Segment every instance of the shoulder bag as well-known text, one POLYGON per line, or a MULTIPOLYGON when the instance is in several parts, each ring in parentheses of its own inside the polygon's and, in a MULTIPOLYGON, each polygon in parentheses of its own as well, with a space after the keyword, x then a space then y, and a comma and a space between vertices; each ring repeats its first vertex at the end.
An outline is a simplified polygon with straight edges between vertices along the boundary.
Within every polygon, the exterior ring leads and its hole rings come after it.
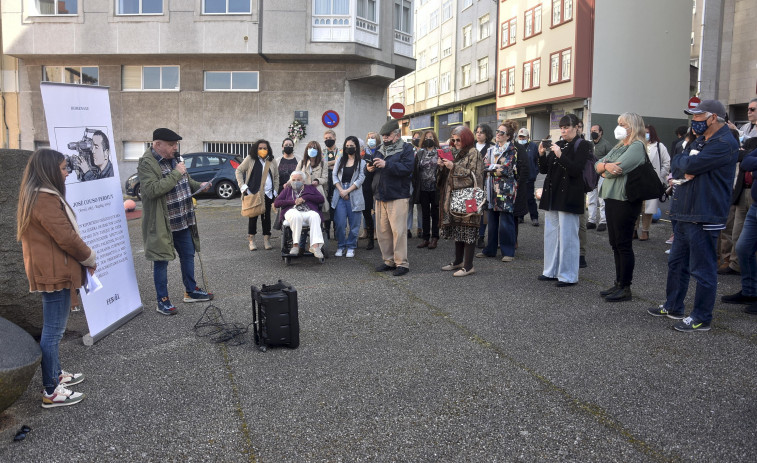
POLYGON ((644 163, 631 171, 626 175, 626 196, 628 201, 633 202, 643 200, 659 199, 665 192, 665 187, 660 181, 657 173, 645 152, 645 159, 644 163))
POLYGON ((266 161, 263 170, 261 178, 261 183, 260 187, 256 193, 247 195, 245 195, 243 191, 241 215, 245 217, 252 218, 262 215, 265 211, 265 186, 266 180, 270 166, 270 161, 266 161))
POLYGON ((478 187, 477 180, 473 172, 470 173, 473 180, 473 187, 462 188, 453 190, 450 199, 450 214, 460 217, 465 217, 473 215, 480 215, 485 202, 485 193, 482 189, 478 187))

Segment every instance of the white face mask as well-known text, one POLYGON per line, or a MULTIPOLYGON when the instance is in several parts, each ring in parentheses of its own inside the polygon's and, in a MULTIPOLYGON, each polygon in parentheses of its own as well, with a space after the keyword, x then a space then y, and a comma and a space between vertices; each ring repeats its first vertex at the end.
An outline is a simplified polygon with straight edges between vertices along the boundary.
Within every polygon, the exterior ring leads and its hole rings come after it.
POLYGON ((617 126, 614 131, 614 135, 616 139, 620 141, 624 140, 627 136, 627 131, 624 127, 620 126, 617 126))

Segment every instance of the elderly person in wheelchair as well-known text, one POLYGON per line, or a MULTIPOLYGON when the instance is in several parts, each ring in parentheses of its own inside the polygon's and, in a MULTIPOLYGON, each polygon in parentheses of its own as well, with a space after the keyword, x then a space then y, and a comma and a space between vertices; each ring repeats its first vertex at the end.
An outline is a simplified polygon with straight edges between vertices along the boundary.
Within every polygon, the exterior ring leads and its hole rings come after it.
MULTIPOLYGON (((292 243, 288 256, 299 256, 302 231, 304 226, 309 226, 309 234, 310 252, 317 258, 322 260, 324 256, 322 249, 324 242, 321 226, 322 217, 320 211, 320 206, 325 200, 324 196, 312 184, 305 184, 306 175, 301 171, 296 170, 291 173, 289 181, 275 199, 274 206, 282 209, 279 217, 283 217, 283 225, 291 229, 292 243)), ((282 240, 284 245, 286 240, 282 240)))

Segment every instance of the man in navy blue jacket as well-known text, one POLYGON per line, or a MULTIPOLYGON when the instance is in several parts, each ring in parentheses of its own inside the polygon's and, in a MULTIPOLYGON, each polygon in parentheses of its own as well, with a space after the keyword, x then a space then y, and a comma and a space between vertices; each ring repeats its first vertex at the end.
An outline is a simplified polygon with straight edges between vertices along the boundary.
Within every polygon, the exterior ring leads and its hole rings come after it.
POLYGON ((383 142, 372 163, 367 169, 376 172, 373 182, 373 190, 375 202, 376 229, 379 246, 382 253, 383 263, 377 267, 375 271, 393 271, 393 276, 400 276, 409 272, 409 264, 407 258, 407 234, 406 234, 412 172, 414 168, 414 151, 413 146, 402 141, 399 126, 395 119, 384 124, 379 132, 382 137, 383 142))
POLYGON ((706 331, 710 329, 717 287, 717 253, 716 246, 720 230, 724 229, 730 207, 730 197, 738 154, 738 144, 725 122, 726 112, 724 107, 718 100, 703 100, 695 109, 683 111, 692 116, 691 129, 699 137, 688 146, 685 152, 673 159, 671 169, 674 179, 674 188, 670 214, 675 237, 669 257, 665 304, 647 310, 651 315, 681 320, 672 327, 681 332, 706 331), (689 316, 685 317, 684 301, 692 274, 697 282, 693 307, 689 316))

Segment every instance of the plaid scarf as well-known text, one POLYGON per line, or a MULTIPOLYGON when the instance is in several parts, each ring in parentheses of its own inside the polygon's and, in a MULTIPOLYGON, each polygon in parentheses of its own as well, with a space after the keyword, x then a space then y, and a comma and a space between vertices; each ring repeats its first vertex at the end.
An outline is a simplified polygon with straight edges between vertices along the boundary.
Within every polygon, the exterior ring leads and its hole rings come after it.
MULTIPOLYGON (((172 232, 180 231, 196 224, 195 217, 192 201, 191 192, 188 179, 188 175, 184 175, 174 188, 166 194, 166 198, 169 222, 170 226, 172 232)), ((152 150, 152 154, 158 162, 164 178, 173 170, 177 162, 177 159, 165 159, 152 150)))

